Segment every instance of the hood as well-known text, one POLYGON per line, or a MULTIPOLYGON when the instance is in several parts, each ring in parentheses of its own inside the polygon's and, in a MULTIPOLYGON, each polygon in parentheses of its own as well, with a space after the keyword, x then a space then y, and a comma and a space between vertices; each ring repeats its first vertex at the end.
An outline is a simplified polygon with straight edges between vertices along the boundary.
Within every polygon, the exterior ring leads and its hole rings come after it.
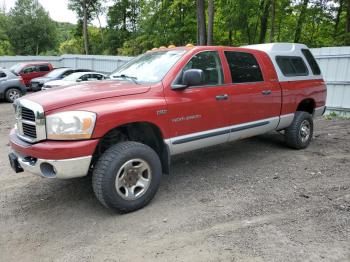
POLYGON ((50 81, 45 83, 45 85, 50 86, 55 86, 68 85, 74 84, 78 83, 73 81, 57 80, 53 80, 55 81, 50 81))
POLYGON ((136 84, 126 81, 118 81, 114 80, 112 81, 107 81, 89 82, 82 84, 77 84, 69 86, 59 87, 53 88, 48 90, 42 91, 25 96, 25 99, 27 99, 42 105, 45 111, 48 111, 75 104, 115 97, 139 94, 144 93, 150 90, 150 86, 136 84))
POLYGON ((46 77, 37 77, 39 78, 35 78, 30 81, 32 82, 45 83, 53 79, 54 78, 46 77))

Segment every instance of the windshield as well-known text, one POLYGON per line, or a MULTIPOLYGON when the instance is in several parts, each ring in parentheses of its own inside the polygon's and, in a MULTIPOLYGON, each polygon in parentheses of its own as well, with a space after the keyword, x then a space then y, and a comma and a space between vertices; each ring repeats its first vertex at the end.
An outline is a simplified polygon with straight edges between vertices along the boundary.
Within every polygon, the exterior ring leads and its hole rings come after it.
POLYGON ((71 74, 64 78, 63 80, 68 81, 75 81, 84 74, 78 73, 75 73, 71 74))
POLYGON ((60 76, 68 70, 67 68, 63 68, 61 69, 56 69, 52 71, 45 75, 45 77, 48 77, 53 78, 58 77, 60 76))
POLYGON ((138 82, 158 82, 163 79, 165 75, 171 68, 182 56, 187 50, 172 50, 170 51, 166 51, 150 52, 139 56, 124 65, 119 69, 112 73, 110 76, 111 79, 120 77, 121 78, 126 78, 133 79, 138 82))
POLYGON ((19 73, 23 66, 23 64, 19 63, 20 64, 16 64, 11 67, 10 66, 10 71, 17 73, 19 73))

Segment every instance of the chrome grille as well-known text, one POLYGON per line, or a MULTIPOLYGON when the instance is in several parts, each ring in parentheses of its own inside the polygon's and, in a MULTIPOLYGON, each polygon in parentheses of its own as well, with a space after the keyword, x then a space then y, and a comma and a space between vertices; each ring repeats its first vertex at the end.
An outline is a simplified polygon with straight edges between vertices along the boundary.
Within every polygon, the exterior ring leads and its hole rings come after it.
POLYGON ((22 107, 21 111, 22 115, 21 113, 21 117, 23 120, 27 120, 30 121, 35 122, 35 115, 33 111, 27 108, 23 107, 22 107))
POLYGON ((22 123, 23 133, 26 136, 33 138, 37 138, 36 130, 36 126, 34 125, 29 124, 25 123, 22 123))
POLYGON ((21 98, 16 100, 14 104, 15 109, 16 113, 16 133, 18 137, 25 141, 32 143, 40 141, 46 139, 46 131, 44 111, 41 105, 26 99, 21 98))

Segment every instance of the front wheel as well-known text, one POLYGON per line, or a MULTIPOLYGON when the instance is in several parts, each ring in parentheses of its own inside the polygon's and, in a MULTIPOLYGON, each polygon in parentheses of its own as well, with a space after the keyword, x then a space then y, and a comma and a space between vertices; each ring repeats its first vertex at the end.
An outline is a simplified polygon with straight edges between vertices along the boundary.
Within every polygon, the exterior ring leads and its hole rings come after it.
POLYGON ((307 147, 310 143, 313 135, 313 120, 312 115, 306 112, 301 111, 297 111, 294 117, 294 119, 291 125, 286 129, 285 130, 285 136, 287 145, 292 148, 297 149, 303 149, 307 147))
POLYGON ((123 142, 115 145, 106 150, 99 159, 93 171, 92 181, 95 194, 99 201, 105 206, 122 213, 134 211, 147 205, 152 200, 158 189, 161 179, 162 173, 161 162, 156 152, 148 146, 137 142, 123 142))
POLYGON ((8 102, 13 103, 14 101, 15 100, 22 96, 22 94, 21 90, 20 90, 16 88, 11 88, 7 90, 5 94, 5 97, 8 102))

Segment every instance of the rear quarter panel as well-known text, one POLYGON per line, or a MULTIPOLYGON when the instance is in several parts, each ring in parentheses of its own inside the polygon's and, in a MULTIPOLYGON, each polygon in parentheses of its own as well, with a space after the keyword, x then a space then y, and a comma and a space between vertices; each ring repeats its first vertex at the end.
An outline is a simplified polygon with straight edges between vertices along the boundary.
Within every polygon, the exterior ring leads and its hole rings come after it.
POLYGON ((296 112, 299 103, 306 99, 312 98, 315 102, 315 108, 325 106, 326 102, 327 89, 325 83, 323 79, 314 79, 310 80, 290 81, 280 82, 282 90, 282 110, 281 115, 292 113, 296 112))

